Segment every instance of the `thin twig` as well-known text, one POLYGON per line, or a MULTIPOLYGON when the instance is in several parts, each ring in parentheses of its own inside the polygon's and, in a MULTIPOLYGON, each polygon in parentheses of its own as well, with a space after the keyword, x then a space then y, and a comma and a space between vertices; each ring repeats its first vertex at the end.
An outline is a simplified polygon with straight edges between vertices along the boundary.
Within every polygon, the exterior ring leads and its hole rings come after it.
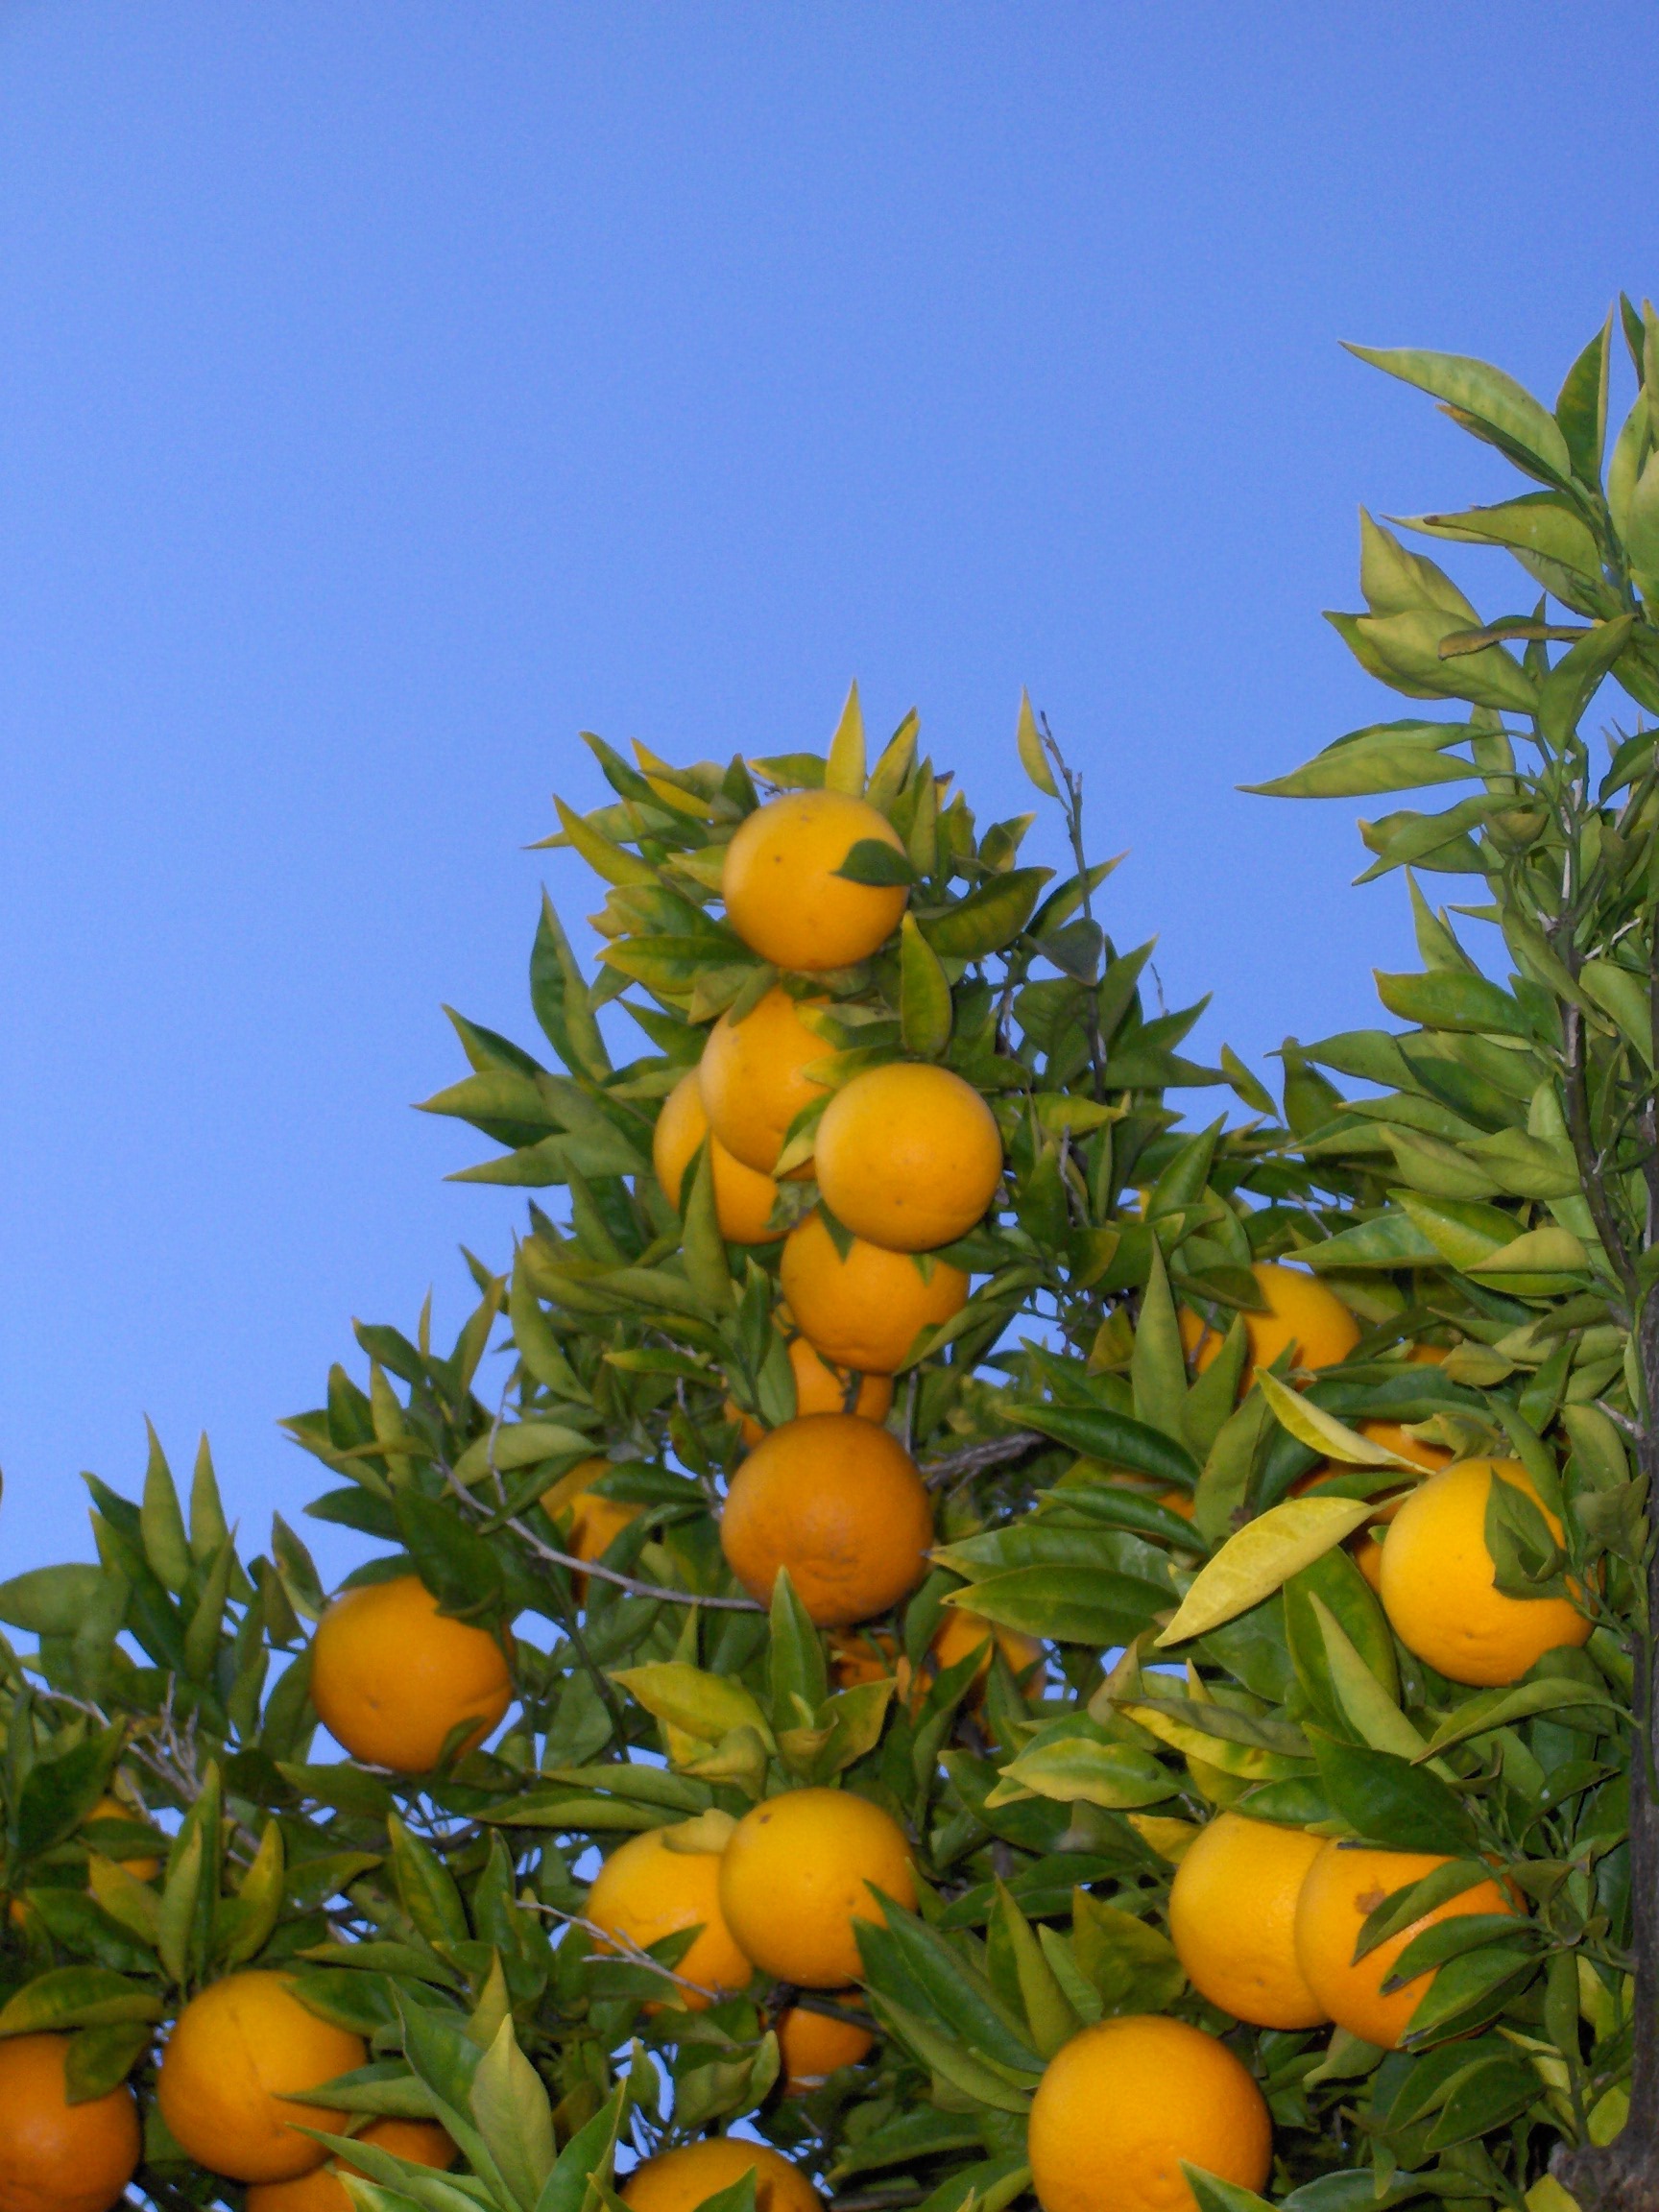
POLYGON ((962 1477, 1019 1458, 1047 1440, 1036 1431, 1019 1431, 1007 1436, 966 1447, 957 1452, 921 1464, 921 1471, 929 1488, 942 1487, 962 1477))

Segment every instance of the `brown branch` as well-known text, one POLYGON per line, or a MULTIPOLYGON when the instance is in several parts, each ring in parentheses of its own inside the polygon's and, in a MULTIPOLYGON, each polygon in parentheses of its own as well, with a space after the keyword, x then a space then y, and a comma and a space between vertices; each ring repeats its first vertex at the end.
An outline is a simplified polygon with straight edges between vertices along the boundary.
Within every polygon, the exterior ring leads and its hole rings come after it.
POLYGON ((957 1452, 921 1464, 921 1471, 929 1488, 943 1487, 961 1477, 1020 1458, 1033 1449, 1046 1443, 1046 1439, 1035 1431, 1020 1431, 1007 1436, 963 1448, 957 1452))

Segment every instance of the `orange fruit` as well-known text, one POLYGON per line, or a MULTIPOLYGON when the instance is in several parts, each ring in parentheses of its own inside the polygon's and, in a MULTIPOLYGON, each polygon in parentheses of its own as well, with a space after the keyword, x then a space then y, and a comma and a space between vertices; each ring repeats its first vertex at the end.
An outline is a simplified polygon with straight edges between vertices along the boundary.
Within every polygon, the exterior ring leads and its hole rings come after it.
POLYGON ((133 2093, 125 2082, 97 2098, 72 2104, 68 2101, 64 2067, 70 2039, 66 2034, 36 2033, 0 2039, 0 2212, 108 2212, 120 2200, 139 2162, 141 2138, 133 2093))
POLYGON ((837 1689, 893 1677, 899 1684, 899 1695, 903 1696, 910 1671, 896 1638, 883 1632, 833 1631, 828 1639, 830 1675, 837 1689))
POLYGON ((724 1013, 711 1029, 698 1070, 701 1098, 716 1139, 738 1162, 768 1176, 776 1166, 786 1131, 797 1114, 820 1094, 824 1087, 804 1075, 805 1067, 830 1056, 833 1048, 802 1022, 800 1005, 825 1005, 823 998, 798 1002, 780 987, 773 987, 735 1023, 724 1013))
POLYGON ((1195 2200, 1180 2168, 1185 2160, 1254 2192, 1262 2189, 1271 2165, 1271 2123, 1262 2094, 1241 2061, 1221 2041, 1176 2018, 1125 2014, 1090 2025, 1061 2048, 1046 2067, 1031 2104, 1028 2143, 1033 2186, 1045 2212, 1195 2212, 1195 2200))
POLYGON ((982 1216, 1001 1183, 1003 1153, 998 1123, 978 1092, 950 1070, 929 1064, 898 1061, 855 1075, 835 1094, 819 1123, 815 1171, 825 1204, 855 1235, 895 1252, 918 1252, 948 1244, 966 1234, 982 1216))
POLYGON ((875 1423, 847 1414, 811 1414, 779 1426, 755 1446, 731 1480, 720 1526, 722 1548, 734 1574, 751 1595, 768 1603, 780 1568, 785 1567, 811 1620, 820 1626, 848 1626, 885 1612, 922 1580, 932 1537, 931 1503, 915 1463, 895 1437, 875 1423))
MULTIPOLYGON (((588 1893, 587 1919, 642 1949, 694 1925, 702 1930, 673 1972, 705 1988, 728 1992, 741 1988, 751 1978, 752 1964, 737 1946, 722 1915, 719 1898, 720 1854, 672 1849, 662 1830, 649 1830, 626 1839, 606 1860, 588 1893)), ((702 2010, 710 2001, 708 1997, 663 1983, 663 2002, 702 2010)))
MULTIPOLYGON (((1357 1319, 1326 1285, 1300 1269, 1272 1262, 1258 1262, 1251 1268, 1268 1310, 1244 1314, 1249 1352, 1241 1387, 1247 1390, 1258 1366, 1269 1366, 1288 1345, 1294 1368, 1321 1368, 1338 1363, 1356 1347, 1361 1334, 1357 1319)), ((1187 1308, 1180 1314, 1181 1334, 1196 1370, 1202 1374, 1219 1354, 1226 1331, 1218 1331, 1187 1308)))
POLYGON ((1169 1933, 1184 1970, 1203 1997, 1239 2019, 1261 2026, 1286 2030, 1312 2027, 1329 2017, 1296 1963, 1295 1912, 1303 1880, 1323 1845, 1307 1832, 1221 1811, 1204 1826, 1182 1858, 1170 1888, 1169 1933))
POLYGON ((853 965, 874 953, 897 926, 907 901, 904 885, 864 886, 837 875, 854 844, 870 839, 902 854, 902 840, 884 816, 862 800, 843 793, 820 789, 785 793, 747 816, 727 846, 722 874, 722 893, 730 925, 750 948, 781 969, 821 971, 853 965))
POLYGON ((619 2195, 634 2212, 693 2212, 706 2199, 733 2185, 752 2171, 755 2175, 757 2212, 822 2212, 822 2200, 799 2169, 767 2145, 732 2137, 702 2138, 640 2163, 621 2183, 619 2195))
POLYGON ((974 1677, 977 1695, 991 1671, 994 1648, 999 1648, 1016 1680, 1046 1658, 1046 1647, 1041 1641, 1007 1627, 996 1625, 963 1607, 946 1606, 942 1612, 939 1625, 928 1647, 934 1675, 960 1662, 976 1649, 982 1654, 974 1677))
MULTIPOLYGON (((83 1826, 104 1820, 117 1820, 130 1824, 142 1820, 142 1816, 111 1795, 106 1794, 98 1800, 83 1826)), ((159 1857, 143 1857, 116 1862, 123 1870, 138 1881, 153 1881, 159 1872, 162 1863, 159 1857)))
MULTIPOLYGON (((710 1148, 715 1214, 721 1236, 740 1244, 778 1241, 785 1232, 766 1227, 779 1192, 775 1179, 746 1165, 711 1136, 710 1148)), ((697 1069, 685 1074, 664 1101, 653 1135, 653 1165, 661 1190, 675 1210, 684 1212, 684 1179, 691 1158, 709 1132, 697 1069)))
POLYGON ((940 1260, 928 1262, 926 1275, 914 1258, 854 1237, 844 1260, 821 1214, 814 1210, 790 1232, 781 1255, 781 1285, 796 1325, 829 1363, 859 1372, 890 1374, 898 1368, 921 1330, 949 1319, 968 1302, 969 1276, 940 1260))
POLYGON ((495 1638, 477 1626, 440 1615, 437 1600, 416 1575, 350 1588, 331 1602, 318 1626, 313 1645, 312 1701, 325 1726, 353 1758, 402 1772, 426 1772, 436 1764, 449 1731, 462 1720, 476 1720, 468 1747, 486 1738, 505 1714, 514 1691, 508 1664, 495 1638))
POLYGON ((855 1920, 881 1921, 881 1911, 870 1886, 910 1909, 916 1898, 910 1847, 900 1826, 880 1808, 848 1791, 806 1787, 765 1799, 739 1819, 721 1860, 720 1898, 727 1924, 747 1957, 778 1980, 811 1988, 843 1988, 863 1972, 854 1928, 855 1920))
MULTIPOLYGON (((854 1373, 828 1364, 805 1337, 797 1335, 788 1341, 788 1354, 795 1382, 797 1415, 846 1411, 847 1394, 854 1382, 854 1373)), ((852 1410, 857 1417, 878 1423, 884 1419, 892 1405, 893 1380, 885 1374, 863 1373, 856 1376, 856 1396, 852 1410)), ((761 1423, 728 1400, 724 1408, 728 1418, 737 1420, 744 1444, 752 1448, 768 1432, 761 1423)))
POLYGON ((1592 1630, 1590 1620, 1565 1598, 1514 1599, 1496 1590, 1494 1563, 1485 1543, 1484 1517, 1492 1481, 1502 1478, 1537 1504, 1558 1543, 1562 1525, 1541 1503, 1524 1466, 1520 1461, 1470 1459, 1446 1468, 1409 1493, 1394 1518, 1382 1552, 1380 1593, 1391 1624, 1407 1647, 1451 1680, 1478 1687, 1514 1683, 1547 1649, 1585 1644, 1592 1630))
MULTIPOLYGON (((244 2212, 356 2212, 355 2204, 338 2177, 338 2172, 359 2175, 363 2170, 349 2160, 340 2160, 337 2171, 332 2161, 292 2180, 254 2184, 247 2193, 244 2212)), ((440 2171, 449 2168, 458 2156, 457 2147, 444 2128, 431 2121, 388 2117, 373 2121, 354 2139, 389 2153, 440 2171)), ((343 2133, 349 2115, 338 2114, 329 2131, 343 2133)))
POLYGON ((1354 2035, 1386 2049, 1396 2048, 1428 1986, 1430 1975, 1420 1975, 1394 1992, 1383 1994, 1381 1986, 1408 1942, 1427 1928, 1451 1917, 1510 1911, 1514 1908, 1496 1881, 1481 1882, 1431 1911, 1354 1963, 1354 1952, 1363 1921, 1385 1898, 1448 1862, 1439 1856, 1354 1847, 1330 1839, 1320 1848, 1304 1881, 1296 1911, 1295 1946, 1301 1971, 1332 2019, 1354 2035))
POLYGON ((162 2117, 186 2154, 210 2171, 244 2182, 291 2179, 322 2164, 327 2154, 322 2145, 297 2130, 307 2127, 337 2133, 343 2121, 340 2113, 302 2102, 303 2091, 363 2065, 368 2056, 364 2040, 307 2010, 294 1994, 287 1975, 259 1970, 236 1973, 210 1984, 186 2004, 170 2032, 156 2090, 162 2117))
MULTIPOLYGON (((1360 1422, 1360 1433, 1428 1470, 1435 1471, 1451 1463, 1452 1453, 1412 1439, 1402 1424, 1380 1420, 1360 1422)), ((1350 1545, 1353 1557, 1374 1591, 1381 1592, 1382 1542, 1370 1529, 1390 1525, 1410 1493, 1406 1490, 1379 1504, 1372 1522, 1350 1545)), ((1445 1356, 1439 1347, 1414 1347, 1411 1357, 1414 1363, 1431 1363, 1425 1356, 1432 1351, 1436 1361, 1445 1356)))
MULTIPOLYGON (((855 2064, 872 2049, 875 2039, 870 2031, 853 2022, 794 2005, 784 2013, 777 2025, 785 2094, 800 2094, 816 2087, 831 2073, 844 2066, 855 2064)), ((849 1993, 855 2003, 857 1992, 849 1993)))

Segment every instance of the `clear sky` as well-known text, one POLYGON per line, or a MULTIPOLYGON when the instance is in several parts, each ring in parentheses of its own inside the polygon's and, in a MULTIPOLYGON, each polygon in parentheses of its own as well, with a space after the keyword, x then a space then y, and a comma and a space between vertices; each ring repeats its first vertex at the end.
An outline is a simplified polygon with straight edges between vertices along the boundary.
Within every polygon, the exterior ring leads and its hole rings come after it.
MULTIPOLYGON (((1169 1000, 1216 993, 1203 1040, 1260 1054, 1367 1018, 1370 967, 1409 964, 1399 882, 1357 893, 1352 814, 1236 795, 1386 708, 1318 615, 1355 601, 1356 506, 1407 513, 1502 493, 1503 468, 1336 343, 1419 343, 1498 358, 1547 396, 1619 288, 1658 290, 1651 109, 1659 22, 1647 2, 1333 5, 613 5, 12 0, 0 14, 0 323, 4 327, 0 854, 0 1573, 87 1551, 78 1468, 135 1485, 148 1410, 180 1464, 205 1425, 250 1551, 321 1485, 273 1421, 315 1402, 355 1315, 410 1326, 429 1283, 445 1331, 462 1313, 461 1241, 501 1261, 519 1202, 441 1180, 490 1146, 409 1106, 461 1071, 440 1001, 529 1039, 523 974, 541 880, 579 915, 591 902, 563 856, 521 850, 553 826, 548 794, 600 800, 580 727, 683 757, 823 744, 854 674, 881 730, 911 705, 987 815, 1022 806, 1010 742, 1022 683, 1086 771, 1097 850, 1131 849, 1109 898, 1120 942, 1157 932, 1169 1000)), ((355 1540, 315 1530, 332 1568, 355 1540)))

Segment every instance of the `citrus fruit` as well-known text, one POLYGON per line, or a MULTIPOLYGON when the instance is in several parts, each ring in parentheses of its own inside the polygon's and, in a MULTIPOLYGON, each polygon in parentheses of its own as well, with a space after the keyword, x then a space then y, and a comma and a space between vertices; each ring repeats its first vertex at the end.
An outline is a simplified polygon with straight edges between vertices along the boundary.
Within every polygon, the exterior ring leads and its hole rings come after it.
POLYGON ((324 1724, 352 1758, 403 1772, 426 1772, 436 1764, 450 1730, 464 1720, 475 1721, 469 1746, 488 1736, 505 1713, 513 1694, 508 1665, 496 1638, 477 1626, 440 1615, 437 1600, 416 1575, 350 1588, 332 1601, 318 1625, 313 1645, 311 1699, 324 1724))
POLYGON ((1046 2067, 1031 2104, 1028 2139, 1033 2186, 1045 2212, 1193 2212, 1194 2198, 1180 2168, 1185 2160, 1254 2192, 1262 2190, 1271 2164, 1271 2128, 1267 2107, 1250 2073, 1222 2042, 1185 2022, 1161 2016, 1122 2015, 1089 2026, 1062 2047, 1046 2067))
POLYGON ((979 1093, 950 1070, 926 1063, 896 1062, 856 1074, 834 1094, 818 1127, 815 1160, 818 1184, 830 1212, 854 1234, 896 1252, 919 1252, 947 1244, 966 1234, 983 1215, 1001 1181, 1003 1145, 995 1118, 979 1093))
MULTIPOLYGON (((661 1830, 649 1830, 628 1839, 606 1859, 589 1892, 586 1918, 643 1950, 667 1936, 696 1925, 701 1931, 673 1971, 702 1988, 728 1992, 741 1988, 751 1977, 751 1962, 738 1948, 722 1915, 719 1899, 720 1854, 673 1849, 661 1830)), ((703 2010, 711 1999, 664 1982, 662 2001, 703 2010)))
POLYGON ((1297 1904, 1295 1933, 1297 1959, 1305 1978, 1334 2022, 1353 2034, 1386 2049, 1396 2048, 1430 1983, 1428 1973, 1414 1978, 1400 1989, 1384 1995, 1381 1986, 1409 1941, 1429 1927, 1454 1916, 1505 1912, 1514 1909, 1496 1881, 1481 1882, 1431 1911, 1355 1962, 1354 1953, 1363 1921, 1387 1897, 1448 1862, 1439 1856, 1345 1846, 1332 1839, 1323 1844, 1309 1870, 1297 1904))
POLYGON ((619 2195, 634 2212, 691 2212, 708 2198, 755 2173, 757 2212, 822 2212, 822 2200, 801 2171, 767 2145, 731 2137, 702 2139, 643 2162, 620 2183, 619 2195))
POLYGON ((903 885, 864 885, 837 874, 855 843, 875 840, 902 855, 903 843, 886 818, 861 799, 823 789, 785 793, 747 816, 727 846, 722 874, 722 893, 730 925, 750 948, 781 969, 819 971, 853 965, 874 953, 898 925, 908 896, 903 885))
POLYGON ((852 1414, 805 1415, 771 1431, 748 1455, 732 1479, 719 1525, 723 1551, 739 1582, 761 1602, 769 1602, 779 1569, 786 1567, 810 1620, 820 1626, 848 1626, 885 1612, 922 1580, 932 1537, 932 1506, 914 1461, 888 1431, 852 1414))
POLYGON ((981 1689, 991 1671, 994 1649, 999 1649, 1017 1680, 1046 1658, 1046 1647, 1039 1640, 1005 1626, 996 1625, 965 1608, 948 1606, 942 1609, 940 1623, 927 1648, 933 1675, 958 1664, 975 1649, 981 1654, 974 1677, 975 1687, 981 1689))
POLYGON ((302 2092, 366 2063, 364 2040, 305 2009, 283 1974, 254 1970, 231 1975, 210 1984, 188 2002, 171 2030, 159 2073, 156 2095, 167 2126, 187 2154, 211 2172, 246 2182, 291 2179, 320 2165, 328 2153, 300 2128, 339 2131, 341 2114, 304 2102, 302 2092))
MULTIPOLYGON (((1244 1314, 1249 1352, 1241 1387, 1247 1389, 1258 1366, 1269 1366, 1289 1346, 1292 1367, 1321 1368, 1341 1362, 1359 1341, 1360 1330, 1354 1316, 1329 1287, 1303 1270, 1271 1262, 1257 1262, 1251 1269, 1268 1310, 1244 1314)), ((1203 1373, 1218 1355, 1226 1335, 1187 1308, 1180 1314, 1181 1334, 1197 1372, 1203 1373)))
MULTIPOLYGON (((795 1383, 797 1415, 852 1410, 859 1418, 879 1423, 891 1409, 894 1384, 889 1375, 848 1371, 827 1363, 805 1336, 797 1335, 788 1340, 788 1354, 795 1383), (856 1382, 855 1401, 849 1409, 846 1398, 856 1382)), ((737 1420, 744 1444, 752 1448, 768 1432, 762 1423, 728 1400, 725 1408, 728 1418, 737 1420)))
MULTIPOLYGON (((799 1003, 780 987, 773 987, 736 1022, 726 1013, 713 1024, 698 1069, 702 1101, 716 1139, 741 1165, 769 1175, 777 1164, 786 1131, 798 1113, 821 1094, 823 1087, 805 1076, 805 1068, 830 1056, 832 1048, 802 1021, 799 1003)), ((819 1006, 828 1002, 818 998, 801 1003, 819 1006)))
POLYGON ((898 1681, 898 1695, 903 1696, 910 1671, 896 1638, 884 1632, 835 1631, 828 1639, 830 1675, 837 1689, 853 1687, 857 1684, 892 1678, 898 1681))
MULTIPOLYGON (((786 2010, 777 2025, 785 2094, 800 2094, 814 2088, 838 2068, 858 2063, 867 2054, 876 2040, 870 2031, 854 2022, 796 2005, 786 2010)), ((850 1993, 855 2003, 856 1991, 850 1993)))
MULTIPOLYGON (((1429 1471, 1437 1471, 1451 1462, 1452 1453, 1412 1438, 1402 1424, 1380 1420, 1360 1422, 1360 1433, 1429 1471)), ((1411 1492, 1404 1491, 1379 1503, 1372 1522, 1351 1542, 1350 1550, 1362 1574, 1375 1591, 1381 1591, 1382 1539, 1373 1531, 1391 1523, 1411 1492)), ((1414 1363, 1431 1363, 1422 1356, 1431 1351, 1443 1358, 1438 1347, 1414 1347, 1411 1357, 1414 1363)))
MULTIPOLYGON (((127 1825, 145 1824, 139 1815, 111 1795, 107 1794, 98 1800, 83 1824, 84 1828, 100 1821, 119 1821, 127 1825)), ((159 1857, 126 1858, 116 1862, 124 1871, 138 1881, 153 1881, 160 1871, 161 1862, 159 1857)), ((88 1840, 96 1849, 96 1839, 88 1837, 88 1840)))
MULTIPOLYGON (((589 1561, 601 1558, 617 1534, 638 1517, 642 1507, 637 1503, 583 1491, 571 1503, 567 1549, 576 1556, 589 1561)), ((608 1472, 611 1463, 604 1463, 608 1472)))
POLYGON ((0 2212, 107 2212, 120 2200, 138 2164, 142 2142, 133 2093, 125 2082, 97 2098, 72 2104, 68 2101, 64 2067, 71 2038, 65 2034, 35 2033, 0 2039, 0 2212))
MULTIPOLYGON (((721 1236, 737 1243, 760 1243, 778 1241, 785 1231, 768 1229, 767 1223, 779 1193, 776 1180, 737 1160, 717 1138, 709 1137, 715 1214, 721 1236)), ((684 1181, 688 1164, 710 1129, 702 1097, 700 1074, 695 1068, 683 1076, 664 1101, 653 1135, 653 1161, 658 1182, 672 1207, 684 1212, 684 1181)))
POLYGON ((1303 1831, 1221 1811, 1205 1825, 1182 1858, 1170 1888, 1169 1932, 1183 1968, 1202 1996, 1238 2018, 1260 2026, 1287 2030, 1315 2026, 1328 2016, 1297 1965, 1294 1930, 1297 1900, 1307 1870, 1321 1849, 1321 1840, 1303 1831))
POLYGON ((968 1302, 969 1276, 940 1260, 924 1262, 854 1237, 843 1258, 821 1214, 814 1210, 790 1232, 781 1255, 781 1286, 797 1327, 830 1364, 860 1372, 890 1374, 898 1368, 921 1330, 950 1318, 968 1302))
MULTIPOLYGON (((331 2162, 291 2180, 256 2184, 246 2193, 245 2212, 358 2212, 331 2162)), ((355 2140, 409 2161, 441 2170, 450 2167, 458 2154, 456 2146, 444 2128, 430 2121, 391 2117, 378 2119, 363 2128, 355 2140)), ((329 2132, 343 2133, 349 2115, 337 2114, 329 2132)), ((355 2175, 363 2170, 348 2160, 340 2160, 338 2170, 355 2175)))
POLYGON ((806 1787, 765 1799, 740 1818, 721 1859, 720 1897, 727 1924, 747 1958, 777 1979, 809 1988, 841 1988, 859 1978, 862 1969, 854 1928, 854 1920, 881 1921, 881 1910, 870 1885, 907 1908, 916 1903, 910 1848, 899 1825, 881 1808, 847 1791, 806 1787))
POLYGON ((1495 1588, 1495 1567, 1483 1534, 1487 1502, 1493 1479, 1504 1479, 1537 1504, 1557 1542, 1561 1539, 1561 1524, 1540 1504, 1525 1466, 1514 1460, 1466 1460, 1432 1476, 1407 1498, 1389 1527, 1382 1552, 1380 1593, 1391 1624, 1407 1647, 1451 1680, 1478 1687, 1514 1683, 1547 1649, 1586 1643, 1593 1623, 1564 1597, 1513 1598, 1495 1588))

